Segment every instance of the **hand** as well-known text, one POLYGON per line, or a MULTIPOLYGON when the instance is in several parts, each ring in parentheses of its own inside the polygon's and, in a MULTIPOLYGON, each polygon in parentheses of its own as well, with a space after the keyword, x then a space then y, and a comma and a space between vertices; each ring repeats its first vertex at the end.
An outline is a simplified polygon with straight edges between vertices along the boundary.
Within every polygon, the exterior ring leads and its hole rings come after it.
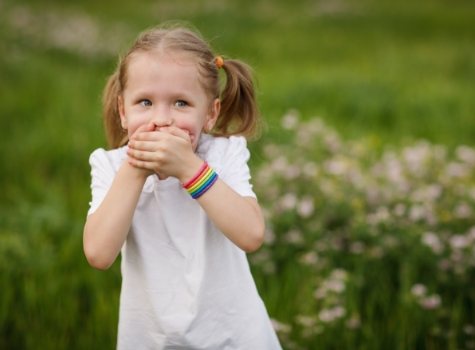
POLYGON ((154 174, 154 172, 148 169, 139 167, 135 165, 133 159, 130 154, 130 146, 132 142, 132 138, 137 134, 141 132, 150 132, 154 130, 155 126, 150 123, 149 124, 140 126, 134 133, 129 140, 128 144, 127 145, 127 152, 128 158, 127 160, 128 164, 132 166, 143 178, 147 178, 149 176, 154 174))
POLYGON ((174 126, 158 126, 154 124, 149 124, 138 129, 131 138, 128 147, 129 163, 135 167, 143 169, 150 175, 154 173, 158 174, 160 179, 164 179, 170 176, 174 176, 183 182, 192 177, 194 173, 199 169, 203 161, 195 154, 192 148, 191 140, 187 132, 174 126))

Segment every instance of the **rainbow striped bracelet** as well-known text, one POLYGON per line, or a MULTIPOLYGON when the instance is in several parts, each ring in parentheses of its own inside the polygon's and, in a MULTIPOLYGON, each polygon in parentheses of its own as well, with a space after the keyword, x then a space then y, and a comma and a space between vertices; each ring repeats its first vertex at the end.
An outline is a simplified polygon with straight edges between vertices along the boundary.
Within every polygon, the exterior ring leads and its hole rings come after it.
POLYGON ((201 196, 211 188, 213 184, 217 181, 218 177, 217 173, 209 166, 207 162, 204 162, 200 168, 198 172, 193 178, 183 185, 187 192, 191 195, 193 199, 197 199, 201 196))

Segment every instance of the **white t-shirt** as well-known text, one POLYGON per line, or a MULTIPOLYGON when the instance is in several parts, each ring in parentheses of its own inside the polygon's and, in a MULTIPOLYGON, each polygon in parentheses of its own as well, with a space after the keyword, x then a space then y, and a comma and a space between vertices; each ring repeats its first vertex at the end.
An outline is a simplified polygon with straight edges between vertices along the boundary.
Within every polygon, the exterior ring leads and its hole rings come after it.
MULTIPOLYGON (((176 177, 160 180, 154 175, 147 178, 135 211, 130 231, 121 253, 122 288, 121 292, 118 337, 118 349, 134 350, 147 349, 191 349, 224 350, 231 349, 254 350, 281 349, 264 305, 256 289, 245 253, 227 238, 214 226, 198 203, 183 189, 176 177)), ((217 138, 202 134, 196 153, 214 168, 221 179, 242 196, 255 197, 250 181, 250 173, 247 164, 249 154, 244 137, 217 138)), ((126 146, 110 151, 98 149, 91 154, 90 161, 92 172, 92 199, 88 214, 93 213, 99 206, 111 185, 114 177, 126 157, 126 146)))

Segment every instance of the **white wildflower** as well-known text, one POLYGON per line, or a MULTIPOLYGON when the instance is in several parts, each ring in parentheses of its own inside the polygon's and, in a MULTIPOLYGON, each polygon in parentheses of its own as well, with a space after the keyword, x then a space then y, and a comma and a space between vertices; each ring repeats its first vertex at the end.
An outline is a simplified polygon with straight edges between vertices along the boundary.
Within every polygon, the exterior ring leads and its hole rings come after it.
POLYGON ((447 165, 446 172, 449 177, 460 178, 468 176, 470 173, 470 171, 465 164, 457 162, 452 162, 447 165))
POLYGON ((421 284, 418 283, 418 284, 413 285, 411 289, 411 294, 418 298, 423 297, 426 295, 427 291, 427 289, 425 285, 421 284))
POLYGON ((475 226, 473 226, 468 230, 467 235, 468 239, 472 242, 474 242, 475 240, 475 226))
POLYGON ((435 233, 431 232, 427 232, 423 234, 422 239, 422 243, 431 248, 431 249, 434 253, 439 254, 443 251, 443 246, 439 238, 435 233))
POLYGON ((280 204, 282 209, 287 210, 294 210, 297 204, 297 197, 295 193, 289 192, 291 193, 286 193, 280 200, 280 204))
POLYGON ((348 272, 347 271, 343 269, 337 268, 332 271, 331 276, 332 279, 342 280, 346 280, 348 276, 348 272))
POLYGON ((331 308, 323 309, 319 312, 318 317, 322 322, 326 323, 330 323, 334 321, 343 317, 346 313, 346 309, 343 307, 339 305, 338 305, 331 308))
POLYGON ((301 170, 299 166, 295 165, 289 165, 283 172, 283 177, 287 180, 292 180, 298 178, 301 174, 301 170))
POLYGON ((388 222, 390 218, 390 213, 387 207, 379 207, 376 212, 368 215, 367 219, 370 224, 377 225, 383 223, 388 222))
POLYGON ((287 168, 289 165, 287 158, 285 156, 282 156, 275 158, 273 162, 271 163, 271 167, 275 172, 280 174, 284 172, 287 168))
POLYGON ((323 135, 323 141, 327 148, 331 151, 335 153, 339 151, 341 147, 341 142, 336 132, 328 132, 323 135))
POLYGON ((454 215, 458 218, 464 219, 469 218, 472 216, 472 210, 470 206, 466 203, 465 202, 457 205, 454 211, 454 215))
POLYGON ((331 309, 324 309, 319 312, 318 317, 320 320, 321 321, 325 323, 329 323, 333 321, 334 321, 335 318, 331 309))
POLYGON ((398 158, 387 155, 386 163, 384 168, 385 172, 384 176, 393 184, 397 185, 397 187, 402 187, 405 183, 405 178, 403 172, 402 164, 398 158))
POLYGON ((340 176, 343 175, 347 172, 348 168, 348 163, 346 160, 339 158, 341 159, 332 159, 327 161, 324 165, 325 169, 329 174, 334 175, 340 176))
POLYGON ((318 256, 316 252, 312 251, 311 251, 302 255, 300 259, 300 262, 305 265, 314 265, 316 264, 318 260, 318 256))
POLYGON ((297 229, 293 229, 289 231, 288 231, 284 237, 285 241, 291 244, 299 244, 303 242, 304 241, 302 233, 298 230, 297 229))
POLYGON ((473 166, 475 165, 475 149, 469 147, 464 145, 461 145, 457 147, 456 151, 456 155, 460 160, 473 166))
POLYGON ((314 327, 316 324, 316 319, 314 316, 302 315, 297 315, 296 319, 297 323, 298 323, 303 326, 309 328, 314 327))
POLYGON ((323 134, 327 132, 327 128, 324 122, 321 118, 317 117, 315 117, 311 119, 306 123, 305 128, 310 131, 311 134, 315 135, 319 134, 323 134))
POLYGON ((316 289, 313 295, 315 299, 320 300, 325 298, 328 292, 325 285, 322 286, 316 289))
POLYGON ((274 231, 267 226, 266 227, 264 234, 264 242, 267 244, 273 244, 275 240, 275 235, 274 231))
POLYGON ((394 208, 394 210, 393 211, 396 216, 401 217, 405 214, 406 210, 406 206, 404 204, 400 203, 398 203, 394 208))
POLYGON ((339 318, 343 317, 346 313, 346 309, 344 307, 340 306, 337 306, 332 309, 335 318, 339 318))
POLYGON ((468 324, 464 325, 463 329, 465 334, 470 335, 475 335, 475 326, 471 324, 468 324))
POLYGON ((467 191, 472 200, 475 200, 475 187, 473 187, 468 191, 467 191))
POLYGON ((413 201, 424 202, 432 202, 439 198, 442 193, 442 187, 438 184, 431 184, 433 185, 426 186, 419 189, 414 192, 411 197, 413 201))
POLYGON ((280 322, 274 319, 271 319, 271 323, 275 331, 279 333, 290 333, 291 329, 291 326, 287 324, 280 322))
POLYGON ((271 159, 273 159, 279 156, 281 152, 281 150, 279 146, 275 144, 271 143, 267 144, 266 144, 263 149, 265 156, 271 159))
POLYGON ((306 196, 300 200, 297 206, 297 212, 301 217, 306 218, 311 216, 314 212, 314 207, 313 198, 309 196, 306 196))
POLYGON ((457 235, 454 235, 450 238, 449 243, 452 248, 458 250, 468 247, 469 242, 466 236, 464 235, 459 235, 461 234, 457 235))
POLYGON ((423 298, 419 301, 419 303, 424 309, 431 310, 435 309, 439 307, 441 303, 441 299, 439 295, 435 294, 434 294, 427 297, 423 298))
POLYGON ((422 219, 426 216, 426 212, 424 207, 421 205, 414 205, 410 208, 409 217, 412 221, 418 221, 422 219))
POLYGON ((340 293, 342 293, 345 289, 346 288, 345 284, 342 280, 334 279, 335 280, 331 280, 327 281, 326 285, 326 289, 330 291, 332 291, 339 294, 340 293))
POLYGON ((403 151, 403 157, 406 163, 408 168, 414 176, 419 177, 423 175, 424 165, 430 157, 430 148, 428 142, 423 141, 412 147, 406 147, 403 151))
POLYGON ((297 127, 299 120, 298 112, 295 110, 289 110, 283 117, 281 123, 282 127, 287 130, 293 130, 297 127))

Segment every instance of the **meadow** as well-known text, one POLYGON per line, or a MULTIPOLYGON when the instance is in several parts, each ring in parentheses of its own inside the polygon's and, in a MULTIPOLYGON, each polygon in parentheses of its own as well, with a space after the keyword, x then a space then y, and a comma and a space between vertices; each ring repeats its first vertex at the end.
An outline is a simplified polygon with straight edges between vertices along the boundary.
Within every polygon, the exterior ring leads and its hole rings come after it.
POLYGON ((101 118, 101 92, 106 79, 117 63, 117 57, 143 29, 173 18, 188 21, 205 35, 219 54, 247 61, 255 70, 259 102, 264 122, 262 136, 250 144, 253 156, 250 163, 256 191, 266 212, 267 234, 264 246, 249 257, 257 284, 285 349, 475 349, 475 68, 475 2, 467 0, 382 1, 364 0, 280 0, 118 1, 0 0, 0 124, 3 135, 0 141, 0 349, 112 349, 115 345, 120 277, 119 260, 106 272, 95 271, 87 264, 82 251, 82 231, 90 197, 88 156, 96 147, 106 147, 101 118))

